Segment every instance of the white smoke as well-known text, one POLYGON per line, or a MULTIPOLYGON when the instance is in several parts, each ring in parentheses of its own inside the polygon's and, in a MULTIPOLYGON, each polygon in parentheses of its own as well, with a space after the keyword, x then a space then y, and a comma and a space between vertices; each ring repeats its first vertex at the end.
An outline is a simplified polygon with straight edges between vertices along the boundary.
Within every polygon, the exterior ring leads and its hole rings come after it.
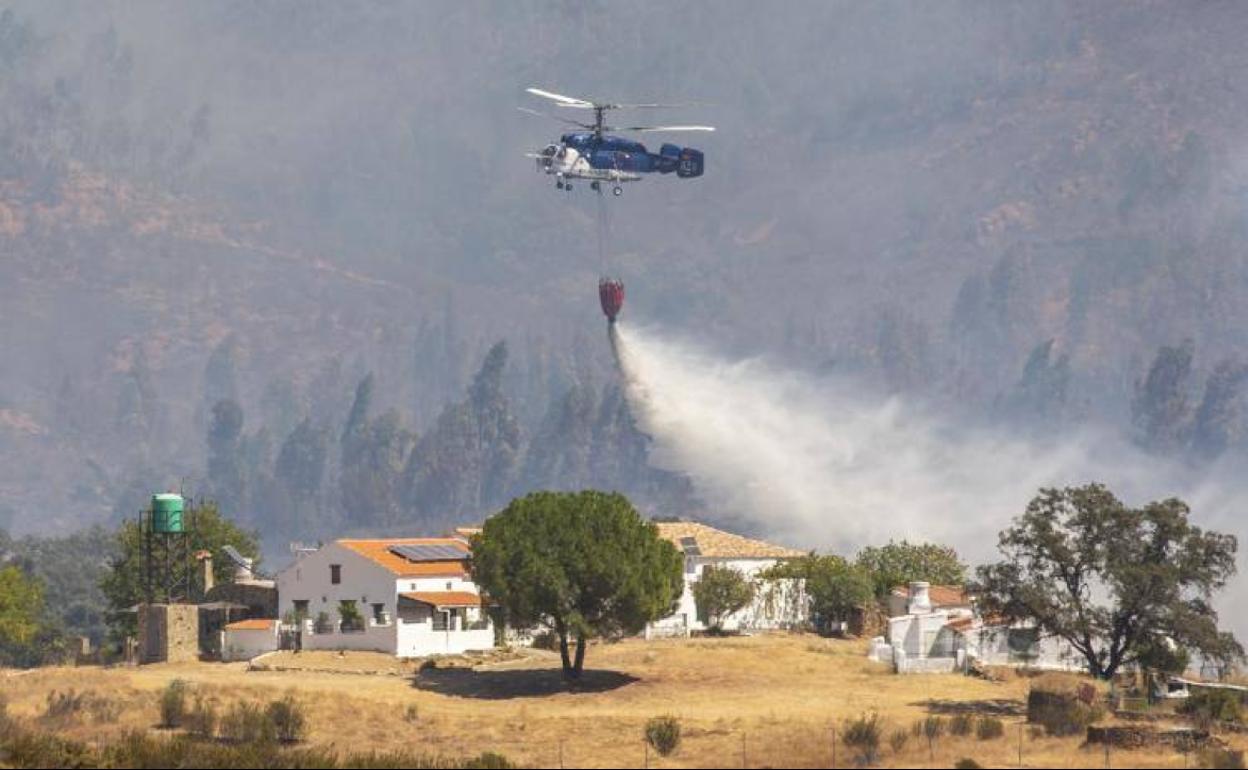
MULTIPOLYGON (((863 545, 903 538, 947 543, 974 563, 994 558, 997 535, 1041 487, 1102 481, 1130 505, 1173 495, 1188 501, 1199 524, 1244 536, 1247 530, 1240 514, 1248 500, 1248 481, 1224 468, 1197 471, 1150 457, 1106 432, 1087 428, 1047 445, 993 431, 964 428, 894 398, 874 397, 837 378, 822 378, 779 369, 758 358, 730 362, 688 343, 674 340, 653 329, 618 327, 616 344, 636 420, 652 439, 651 464, 688 475, 714 515, 750 521, 760 533, 797 547, 851 553, 863 545)), ((1221 601, 1224 607, 1244 606, 1244 580, 1240 577, 1221 601)), ((1224 615, 1227 623, 1244 625, 1237 612, 1224 615)))

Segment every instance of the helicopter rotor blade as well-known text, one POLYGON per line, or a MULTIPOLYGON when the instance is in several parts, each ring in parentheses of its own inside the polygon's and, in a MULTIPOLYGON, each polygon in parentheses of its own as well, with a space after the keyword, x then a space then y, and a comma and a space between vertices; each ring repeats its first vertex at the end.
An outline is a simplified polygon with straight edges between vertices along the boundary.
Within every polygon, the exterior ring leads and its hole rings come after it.
POLYGON ((707 132, 712 132, 716 130, 714 126, 696 125, 674 125, 672 126, 641 126, 604 128, 604 130, 619 131, 646 132, 692 132, 696 131, 707 132))
POLYGON ((523 107, 517 107, 518 110, 527 114, 546 118, 567 124, 587 129, 592 129, 595 127, 591 124, 587 124, 577 121, 553 115, 539 111, 523 107))
POLYGON ((566 96, 536 88, 531 87, 526 89, 527 92, 556 102, 561 106, 583 109, 592 109, 596 106, 593 102, 582 99, 566 96))

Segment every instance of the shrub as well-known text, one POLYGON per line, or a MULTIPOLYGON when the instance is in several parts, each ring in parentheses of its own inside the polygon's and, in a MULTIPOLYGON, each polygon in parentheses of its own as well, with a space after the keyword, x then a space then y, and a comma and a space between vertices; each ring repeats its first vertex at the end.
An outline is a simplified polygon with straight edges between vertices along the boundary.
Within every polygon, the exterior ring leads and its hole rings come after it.
POLYGON ((968 713, 957 713, 949 720, 949 730, 952 735, 960 737, 964 737, 971 734, 974 727, 974 717, 968 713))
POLYGON ((1179 707, 1179 711, 1199 722, 1239 722, 1243 720, 1242 705, 1239 693, 1229 690, 1206 688, 1193 688, 1191 694, 1179 707))
POLYGON ((170 681, 162 693, 160 699, 160 726, 167 728, 176 728, 182 725, 186 711, 186 698, 188 690, 188 684, 184 680, 176 679, 170 681))
POLYGON ((417 705, 413 704, 409 704, 406 708, 404 715, 405 721, 409 723, 416 723, 419 718, 419 713, 417 705))
POLYGON ((88 693, 78 693, 72 689, 62 692, 54 690, 48 693, 45 700, 45 708, 43 719, 50 721, 64 721, 75 718, 86 708, 88 693))
POLYGON ((681 738, 681 726, 679 720, 675 717, 669 715, 656 717, 649 720, 645 727, 645 741, 661 756, 665 757, 670 755, 678 748, 681 738))
POLYGON ((874 712, 866 713, 855 719, 848 720, 844 725, 842 733, 845 745, 858 753, 859 759, 865 765, 873 764, 877 757, 882 733, 882 721, 879 715, 874 712))
POLYGON ((976 770, 982 766, 979 763, 973 759, 969 758, 965 758, 958 760, 954 765, 955 770, 976 770))
POLYGON ((255 703, 239 701, 220 720, 219 731, 220 737, 226 741, 237 744, 262 744, 276 742, 277 736, 273 721, 267 717, 266 713, 255 703))
POLYGON ((195 737, 202 739, 210 739, 214 737, 217 723, 217 715, 215 706, 201 696, 197 694, 193 706, 186 716, 185 722, 188 732, 195 737))
POLYGON ((1067 675, 1044 675, 1035 681, 1028 696, 1027 718, 1029 723, 1041 725, 1050 736, 1069 736, 1083 733, 1089 725, 1099 720, 1103 715, 1103 711, 1095 702, 1095 688, 1089 693, 1086 684, 1075 677, 1067 675))
POLYGON ((1205 768, 1236 770, 1242 770, 1245 766, 1243 750, 1238 750, 1214 748, 1208 748, 1199 754, 1200 767, 1205 768))
POLYGON ((463 767, 473 770, 509 770, 518 767, 503 755, 493 752, 483 752, 483 753, 467 761, 463 767))
POLYGON ((979 740, 989 740, 1003 738, 1005 731, 1005 727, 1003 721, 999 718, 987 716, 982 716, 978 721, 976 727, 976 735, 979 740))
POLYGON ((932 715, 920 721, 922 735, 927 738, 929 742, 933 742, 944 734, 945 728, 945 721, 939 716, 932 715))
POLYGON ((306 721, 303 707, 292 696, 288 695, 281 699, 270 702, 266 710, 265 717, 272 725, 277 739, 283 743, 295 743, 300 741, 304 734, 306 721))
POLYGON ((898 728, 889 735, 889 744, 891 749, 894 754, 899 754, 905 747, 909 738, 909 734, 903 729, 898 728))

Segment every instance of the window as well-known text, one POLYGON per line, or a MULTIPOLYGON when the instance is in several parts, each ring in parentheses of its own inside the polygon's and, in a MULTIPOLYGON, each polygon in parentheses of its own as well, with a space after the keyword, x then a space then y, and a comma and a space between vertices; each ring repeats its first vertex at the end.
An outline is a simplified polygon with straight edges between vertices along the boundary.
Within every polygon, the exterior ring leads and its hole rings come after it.
POLYGON ((444 631, 448 630, 450 625, 449 620, 449 612, 445 610, 436 610, 432 613, 433 627, 433 631, 444 631))
POLYGON ((330 564, 330 570, 331 584, 337 585, 341 583, 341 565, 337 564, 330 564))
POLYGON ((372 616, 374 625, 383 626, 389 624, 389 619, 385 609, 385 603, 374 603, 371 605, 372 609, 372 616))

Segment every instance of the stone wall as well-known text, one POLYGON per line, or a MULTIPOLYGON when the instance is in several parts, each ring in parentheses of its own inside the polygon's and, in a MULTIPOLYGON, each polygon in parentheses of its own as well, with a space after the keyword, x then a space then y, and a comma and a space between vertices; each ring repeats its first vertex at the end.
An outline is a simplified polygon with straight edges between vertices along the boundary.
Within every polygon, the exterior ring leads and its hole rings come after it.
POLYGON ((196 661, 199 657, 199 637, 198 606, 189 604, 143 604, 138 607, 138 619, 139 663, 196 661))

